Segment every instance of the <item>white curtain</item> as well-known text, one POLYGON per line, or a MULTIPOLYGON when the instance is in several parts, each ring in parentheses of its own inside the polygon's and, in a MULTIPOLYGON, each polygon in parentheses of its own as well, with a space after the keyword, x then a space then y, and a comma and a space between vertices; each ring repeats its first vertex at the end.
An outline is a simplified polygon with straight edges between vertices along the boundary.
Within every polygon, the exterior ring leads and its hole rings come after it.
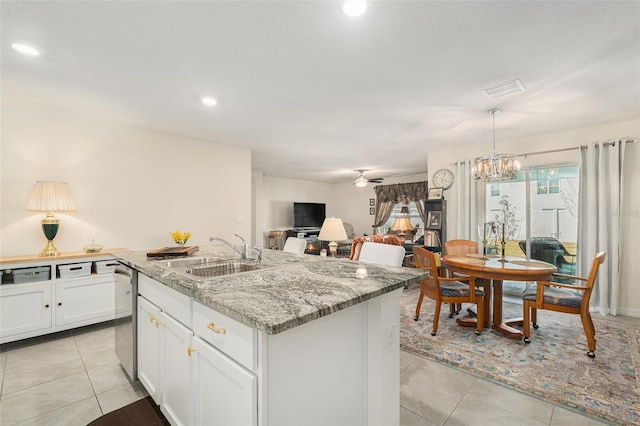
POLYGON ((595 253, 604 250, 607 254, 605 262, 600 267, 591 300, 591 308, 605 315, 616 315, 619 302, 619 285, 621 250, 621 221, 623 174, 623 162, 625 150, 625 142, 615 141, 591 143, 580 149, 580 174, 578 238, 578 246, 577 273, 581 276, 587 275, 595 253))
POLYGON ((482 197, 484 190, 482 186, 478 191, 478 187, 472 175, 473 160, 462 160, 457 162, 455 186, 456 190, 456 227, 454 235, 450 235, 447 239, 466 239, 475 241, 479 240, 478 234, 479 212, 484 212, 484 203, 482 197))

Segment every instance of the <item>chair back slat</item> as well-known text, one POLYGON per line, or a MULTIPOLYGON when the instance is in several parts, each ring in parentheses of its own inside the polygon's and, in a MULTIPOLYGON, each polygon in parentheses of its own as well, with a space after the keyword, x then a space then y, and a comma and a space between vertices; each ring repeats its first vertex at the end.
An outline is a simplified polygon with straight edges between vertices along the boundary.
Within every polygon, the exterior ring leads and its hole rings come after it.
POLYGON ((448 255, 467 254, 474 253, 478 253, 479 251, 477 242, 469 240, 459 239, 449 240, 444 243, 445 254, 448 255))

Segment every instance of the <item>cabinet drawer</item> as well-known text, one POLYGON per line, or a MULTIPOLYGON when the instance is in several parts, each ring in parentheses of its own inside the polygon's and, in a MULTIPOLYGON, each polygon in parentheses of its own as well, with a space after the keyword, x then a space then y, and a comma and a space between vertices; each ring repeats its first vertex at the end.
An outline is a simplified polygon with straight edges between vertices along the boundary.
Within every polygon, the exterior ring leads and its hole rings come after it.
POLYGON ((151 302, 186 326, 190 327, 190 298, 183 294, 166 286, 143 274, 139 274, 138 281, 138 292, 151 302))
POLYGON ((256 351, 257 343, 257 331, 243 324, 199 303, 194 301, 193 312, 193 327, 194 333, 212 345, 243 366, 251 370, 255 370, 257 366, 257 356, 256 351))

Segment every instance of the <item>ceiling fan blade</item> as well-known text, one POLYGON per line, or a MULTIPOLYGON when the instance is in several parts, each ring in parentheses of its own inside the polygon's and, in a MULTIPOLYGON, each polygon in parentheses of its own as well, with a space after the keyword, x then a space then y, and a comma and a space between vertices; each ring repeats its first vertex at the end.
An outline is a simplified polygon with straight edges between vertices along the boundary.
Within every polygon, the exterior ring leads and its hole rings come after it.
POLYGON ((372 178, 367 180, 370 182, 373 183, 382 183, 384 179, 385 178, 372 178))

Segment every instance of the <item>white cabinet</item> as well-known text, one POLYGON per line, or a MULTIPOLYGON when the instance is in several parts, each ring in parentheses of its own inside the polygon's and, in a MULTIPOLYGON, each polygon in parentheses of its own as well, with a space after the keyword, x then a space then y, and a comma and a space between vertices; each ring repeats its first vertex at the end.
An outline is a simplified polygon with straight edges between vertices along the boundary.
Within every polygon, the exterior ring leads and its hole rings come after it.
POLYGON ((340 425, 351 424, 392 425, 399 423, 399 302, 402 288, 274 335, 266 334, 234 320, 142 274, 139 278, 138 327, 138 363, 140 379, 172 425, 296 425, 307 424, 340 425))
POLYGON ((173 425, 192 425, 190 405, 192 400, 191 373, 191 340, 193 335, 191 330, 185 327, 164 312, 160 313, 162 340, 161 355, 162 395, 161 410, 173 425))
POLYGON ((113 259, 110 254, 90 255, 84 254, 62 256, 51 258, 22 258, 18 261, 1 261, 2 281, 0 288, 0 344, 114 319, 115 315, 115 281, 112 273, 96 274, 61 279, 58 271, 61 266, 71 264, 82 263, 91 265, 93 261, 113 259), (35 269, 48 270, 46 280, 31 282, 18 282, 15 278, 20 272, 35 269))
POLYGON ((235 357, 250 365, 255 363, 256 331, 199 304, 197 315, 193 312, 191 299, 141 274, 139 280, 138 315, 138 373, 139 379, 172 425, 257 425, 257 376, 201 338, 194 335, 192 327, 188 324, 193 315, 199 325, 197 329, 219 347, 229 349, 235 357))
POLYGON ((193 340, 193 346, 196 351, 192 354, 192 361, 194 365, 194 413, 193 424, 200 425, 257 425, 257 377, 196 336, 193 340))
POLYGON ((96 322, 109 320, 114 318, 115 307, 114 280, 112 274, 98 274, 88 277, 83 277, 60 279, 55 281, 56 293, 56 324, 80 326, 96 322))
POLYGON ((161 402, 162 394, 161 395, 160 368, 160 360, 161 336, 159 327, 160 309, 142 297, 138 295, 137 320, 138 376, 140 381, 145 387, 158 406, 161 402))
POLYGON ((4 341, 9 341, 14 336, 26 333, 37 333, 52 327, 52 293, 51 280, 42 282, 8 285, 3 286, 0 290, 0 335, 4 341))

